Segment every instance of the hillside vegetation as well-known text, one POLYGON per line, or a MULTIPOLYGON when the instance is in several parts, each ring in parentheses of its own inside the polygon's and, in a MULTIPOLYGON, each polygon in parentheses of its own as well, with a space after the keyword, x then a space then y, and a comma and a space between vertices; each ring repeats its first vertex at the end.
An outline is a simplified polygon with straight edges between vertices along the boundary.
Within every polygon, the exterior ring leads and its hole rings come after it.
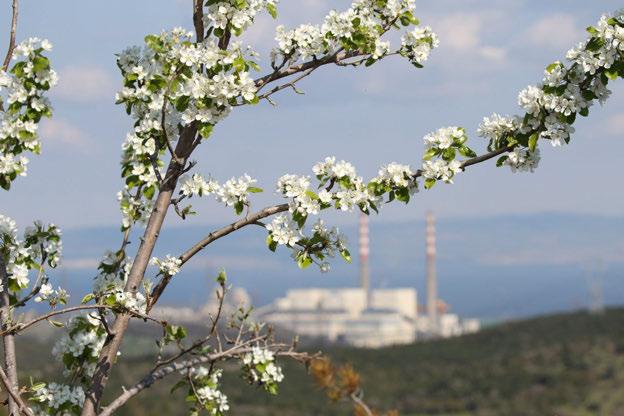
MULTIPOLYGON (((362 375, 367 401, 378 409, 398 409, 401 415, 531 415, 576 416, 595 415, 624 416, 624 309, 611 309, 597 315, 580 312, 542 317, 498 325, 476 334, 458 338, 376 350, 330 347, 322 348, 338 363, 351 362, 362 375)), ((348 415, 352 412, 347 404, 329 403, 300 365, 284 363, 286 376, 278 397, 271 397, 253 387, 242 388, 236 367, 227 368, 225 380, 225 390, 232 404, 231 415, 289 416, 348 415)), ((175 378, 151 388, 133 401, 119 414, 136 416, 147 415, 186 415, 183 401, 173 399, 169 390, 175 378)), ((151 366, 144 352, 153 350, 152 343, 143 336, 137 335, 130 339, 125 351, 128 364, 116 367, 112 382, 118 386, 134 384, 151 366)), ((20 363, 34 378, 53 372, 57 365, 49 359, 35 354, 41 342, 21 337, 20 363)), ((182 399, 184 392, 175 391, 172 395, 182 399)))

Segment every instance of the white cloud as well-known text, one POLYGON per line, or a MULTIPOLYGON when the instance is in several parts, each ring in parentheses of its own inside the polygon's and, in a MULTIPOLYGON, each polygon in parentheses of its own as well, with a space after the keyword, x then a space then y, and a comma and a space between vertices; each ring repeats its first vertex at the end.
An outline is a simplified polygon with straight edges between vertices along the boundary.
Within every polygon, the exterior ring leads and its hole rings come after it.
POLYGON ((488 24, 499 17, 492 14, 484 13, 466 13, 462 12, 445 16, 435 23, 435 29, 441 40, 441 46, 453 51, 455 57, 455 54, 462 54, 462 58, 465 62, 469 59, 475 62, 475 57, 477 61, 485 60, 491 63, 502 64, 506 63, 507 53, 505 48, 483 44, 482 33, 488 24))
POLYGON ((60 119, 47 119, 42 121, 41 126, 40 135, 44 143, 49 140, 51 142, 74 147, 79 147, 84 149, 91 144, 91 141, 83 131, 66 120, 60 119))
POLYGON ((59 98, 80 103, 98 101, 102 100, 110 102, 114 101, 114 95, 117 88, 116 83, 111 75, 106 71, 100 67, 88 65, 78 65, 65 67, 59 71, 59 83, 53 90, 53 94, 59 98))
POLYGON ((467 13, 456 13, 443 17, 435 26, 435 30, 439 35, 445 47, 457 50, 473 49, 479 46, 480 40, 480 35, 485 19, 477 14, 467 13))
POLYGON ((96 258, 76 258, 72 259, 63 259, 60 265, 61 269, 71 270, 75 270, 96 269, 100 263, 101 260, 96 258))
POLYGON ((528 29, 527 33, 527 37, 530 42, 537 46, 542 47, 546 46, 555 49, 563 49, 568 48, 576 43, 582 36, 581 30, 577 26, 576 19, 574 16, 566 14, 555 14, 541 19, 528 29))
POLYGON ((482 46, 478 51, 481 56, 487 60, 492 62, 501 64, 505 62, 507 57, 507 50, 503 48, 499 47, 489 46, 482 46))

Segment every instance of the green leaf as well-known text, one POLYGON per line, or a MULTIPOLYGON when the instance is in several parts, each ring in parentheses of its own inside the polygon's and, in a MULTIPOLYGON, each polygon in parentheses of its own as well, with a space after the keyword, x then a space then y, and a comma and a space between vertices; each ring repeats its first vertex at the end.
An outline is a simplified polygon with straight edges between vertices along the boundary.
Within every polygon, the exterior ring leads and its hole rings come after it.
POLYGON ((299 268, 304 269, 308 268, 312 263, 313 262, 311 258, 304 252, 298 256, 297 263, 299 268))
POLYGON ((431 178, 427 178, 425 181, 425 189, 430 189, 435 185, 436 181, 436 179, 431 178))
POLYGON ((395 192, 397 200, 406 203, 408 203, 410 199, 410 196, 408 188, 404 187, 395 190, 395 192))
POLYGON ((450 147, 443 151, 442 157, 445 161, 449 162, 455 159, 456 155, 456 152, 454 148, 450 147))
POLYGON ((529 137, 528 146, 531 152, 534 152, 536 148, 539 136, 540 135, 536 132, 535 132, 529 137))
POLYGON ((440 153, 439 149, 435 148, 430 148, 423 156, 423 160, 429 160, 440 153))
POLYGON ((243 212, 244 208, 244 206, 243 202, 239 201, 238 201, 234 206, 235 211, 237 215, 239 215, 243 212))
POLYGON ((248 190, 248 192, 253 193, 259 193, 263 192, 263 189, 258 187, 249 187, 248 190))
POLYGON ((546 67, 546 71, 549 73, 550 73, 556 68, 562 65, 561 64, 560 62, 554 62, 546 67))
POLYGON ((172 393, 177 390, 177 389, 186 385, 186 381, 184 380, 180 380, 170 389, 170 393, 172 393))
POLYGON ((225 286, 227 280, 227 276, 225 270, 221 270, 218 275, 216 279, 216 282, 220 284, 221 286, 225 286))
POLYGON ((352 258, 349 251, 346 249, 344 249, 340 251, 340 253, 342 257, 347 263, 351 263, 352 262, 352 258))
POLYGON ((615 80, 617 79, 619 75, 618 71, 612 68, 610 69, 606 69, 604 72, 607 77, 611 80, 615 80))
POLYGON ((269 234, 266 239, 266 243, 268 247, 271 251, 275 252, 277 247, 277 242, 274 241, 272 237, 272 234, 269 234))
POLYGON ((88 303, 89 302, 95 298, 95 295, 93 293, 89 293, 82 298, 81 303, 84 304, 88 303))
POLYGON ((277 18, 277 9, 275 5, 276 4, 268 3, 266 7, 267 9, 267 10, 274 20, 275 19, 277 18))
POLYGON ((52 320, 48 320, 48 321, 52 326, 56 327, 61 328, 65 327, 64 323, 63 323, 59 321, 52 320))
POLYGON ((211 124, 205 124, 200 128, 199 132, 201 136, 205 139, 209 138, 212 133, 214 126, 211 124))
POLYGON ((178 111, 182 112, 186 110, 189 106, 190 98, 189 96, 182 96, 178 98, 177 98, 175 102, 175 107, 178 111))
POLYGON ((463 145, 459 148, 459 152, 462 156, 467 157, 475 157, 477 156, 475 152, 467 146, 463 145))
POLYGON ((503 166, 505 162, 508 158, 508 156, 506 155, 499 157, 498 160, 496 162, 496 166, 499 167, 503 166))

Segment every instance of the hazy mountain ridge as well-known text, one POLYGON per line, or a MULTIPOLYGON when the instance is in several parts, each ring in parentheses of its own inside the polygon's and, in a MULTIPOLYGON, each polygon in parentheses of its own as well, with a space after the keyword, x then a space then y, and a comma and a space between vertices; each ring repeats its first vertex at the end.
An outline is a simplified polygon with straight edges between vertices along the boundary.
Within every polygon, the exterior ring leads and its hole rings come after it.
MULTIPOLYGON (((576 214, 547 213, 530 215, 516 215, 463 219, 438 219, 438 273, 441 296, 459 313, 486 318, 514 317, 581 307, 589 302, 589 287, 594 278, 602 283, 605 303, 614 304, 624 303, 624 218, 576 214)), ((340 259, 334 259, 332 271, 324 275, 313 269, 300 271, 289 257, 288 249, 280 248, 274 255, 264 245, 265 232, 258 227, 249 228, 218 241, 190 263, 189 268, 176 277, 164 302, 200 305, 204 301, 212 285, 209 278, 225 267, 233 284, 247 288, 257 304, 264 304, 290 287, 319 286, 337 287, 354 285, 357 281, 357 264, 347 265, 340 259)), ((383 222, 371 217, 371 264, 373 284, 377 286, 415 286, 422 292, 424 288, 424 221, 404 223, 383 222)), ((119 234, 115 227, 68 229, 64 234, 65 266, 57 273, 63 283, 73 289, 88 290, 97 262, 106 249, 118 247, 119 234)), ((215 227, 197 225, 167 229, 162 233, 156 255, 179 254, 215 227)), ((355 264, 357 260, 356 216, 353 216, 353 226, 341 227, 348 237, 355 264)), ((136 235, 130 252, 139 241, 136 235)))

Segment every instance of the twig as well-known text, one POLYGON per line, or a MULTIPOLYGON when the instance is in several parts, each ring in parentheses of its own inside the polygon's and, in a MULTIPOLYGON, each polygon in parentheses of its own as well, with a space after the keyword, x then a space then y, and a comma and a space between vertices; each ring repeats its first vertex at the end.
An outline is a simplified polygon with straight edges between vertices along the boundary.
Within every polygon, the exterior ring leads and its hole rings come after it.
MULTIPOLYGON (((115 411, 125 404, 129 400, 144 390, 152 386, 155 382, 175 373, 191 368, 197 365, 234 357, 245 353, 251 351, 251 348, 246 345, 241 344, 224 351, 204 356, 173 364, 151 372, 140 381, 130 388, 126 390, 100 412, 97 416, 110 416, 115 411)), ((281 351, 276 355, 289 357, 295 360, 302 362, 309 359, 310 356, 306 353, 300 353, 292 351, 281 351)))
MULTIPOLYGON (((119 308, 109 305, 97 304, 95 305, 83 305, 75 306, 53 311, 35 318, 25 323, 19 323, 11 327, 6 328, 0 332, 0 336, 5 336, 18 333, 40 322, 56 316, 83 310, 93 310, 102 309, 115 310, 119 308)), ((161 321, 144 314, 134 311, 124 311, 136 317, 154 322, 162 326, 165 321, 161 321)))
POLYGON ((18 392, 14 390, 8 377, 3 368, 0 365, 0 380, 1 380, 5 390, 8 392, 11 398, 17 405, 17 413, 10 413, 15 416, 22 414, 29 416, 34 416, 32 411, 24 402, 21 398, 18 392))
MULTIPOLYGON (((249 216, 220 229, 210 233, 203 239, 189 249, 179 257, 182 266, 196 254, 212 242, 248 225, 256 223, 259 220, 275 214, 281 212, 287 211, 289 207, 287 203, 268 207, 249 216)), ((172 277, 168 277, 161 280, 154 288, 151 295, 152 300, 150 307, 154 305, 162 294, 172 277)))
POLYGON ((223 294, 219 300, 218 310, 216 316, 212 321, 212 325, 210 330, 207 336, 195 342, 189 347, 181 351, 177 354, 165 360, 158 361, 153 369, 155 370, 163 366, 171 363, 175 361, 184 355, 204 345, 214 334, 223 309, 225 289, 224 290, 223 294))
POLYGON ((19 4, 18 0, 12 0, 12 17, 10 34, 9 39, 9 44, 6 56, 5 57, 2 68, 5 72, 7 70, 15 48, 15 44, 17 25, 19 10, 19 4))

